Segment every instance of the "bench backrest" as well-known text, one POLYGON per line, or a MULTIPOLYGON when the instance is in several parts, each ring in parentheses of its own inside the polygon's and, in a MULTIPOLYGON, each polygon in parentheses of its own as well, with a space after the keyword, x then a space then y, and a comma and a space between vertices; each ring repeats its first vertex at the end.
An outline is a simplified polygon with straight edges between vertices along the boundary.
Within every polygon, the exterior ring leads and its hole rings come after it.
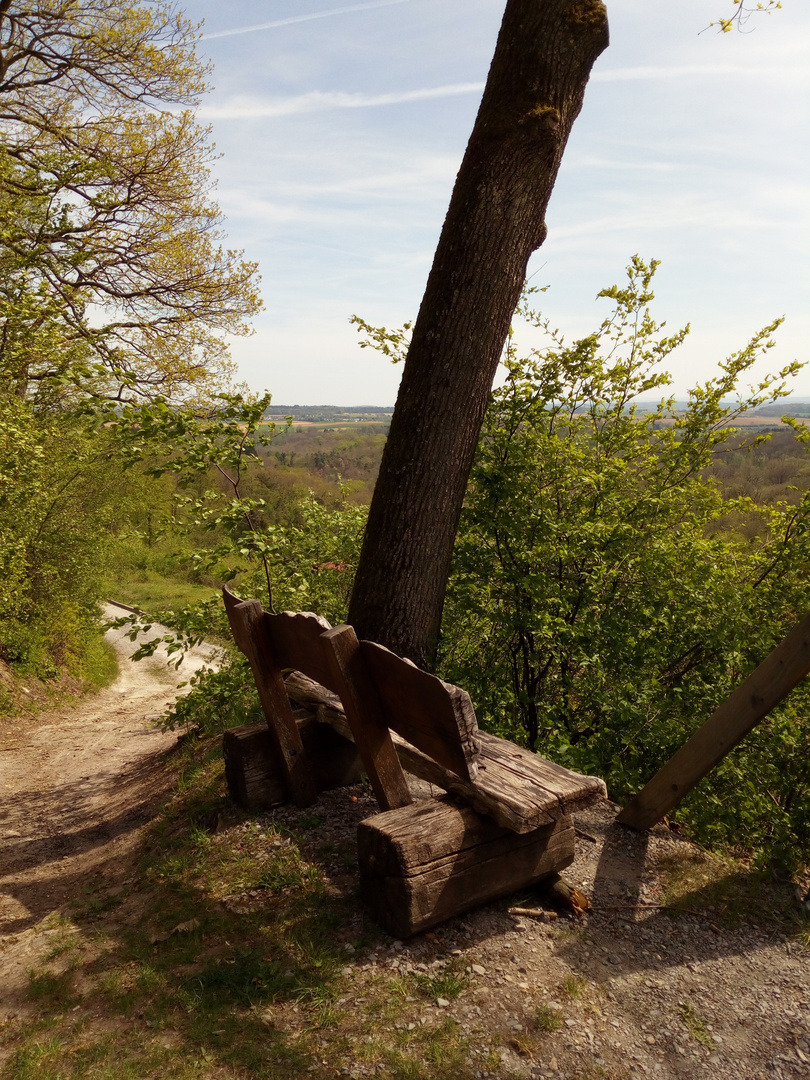
POLYGON ((477 761, 481 750, 477 737, 478 726, 471 700, 467 692, 424 671, 378 644, 360 640, 361 654, 377 691, 388 726, 403 738, 444 767, 466 780, 473 780, 477 774, 477 761))
MULTIPOLYGON (((405 799, 406 787, 390 737, 389 728, 425 754, 466 781, 475 780, 480 749, 477 722, 469 695, 463 690, 440 680, 374 642, 358 641, 349 627, 330 628, 328 621, 314 614, 286 612, 274 614, 263 612, 261 622, 269 646, 264 655, 270 654, 278 676, 284 668, 296 669, 341 697, 347 716, 355 731, 355 738, 379 798, 383 787, 388 789, 384 802, 400 806, 405 799)), ((241 601, 226 589, 226 606, 231 612, 241 601)))
MULTIPOLYGON (((361 640, 353 674, 357 678, 356 666, 361 663, 377 697, 373 703, 368 701, 369 687, 364 687, 359 702, 364 724, 375 723, 391 729, 440 764, 466 780, 475 779, 479 746, 476 736, 478 727, 472 703, 466 691, 444 682, 376 643, 361 640)), ((278 667, 296 669, 343 698, 346 690, 345 681, 336 674, 330 648, 334 636, 324 632, 331 629, 327 621, 311 613, 264 614, 278 667)))
POLYGON ((267 628, 275 661, 279 668, 298 670, 334 693, 339 693, 332 667, 321 640, 322 633, 331 629, 331 624, 322 617, 310 612, 273 614, 265 612, 263 618, 264 623, 267 628))

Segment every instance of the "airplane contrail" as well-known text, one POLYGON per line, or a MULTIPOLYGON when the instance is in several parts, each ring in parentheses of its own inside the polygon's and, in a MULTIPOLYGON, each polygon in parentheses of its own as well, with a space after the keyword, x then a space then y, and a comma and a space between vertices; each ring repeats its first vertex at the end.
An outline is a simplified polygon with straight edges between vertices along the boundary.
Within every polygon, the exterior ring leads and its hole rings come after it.
POLYGON ((206 119, 250 119, 269 118, 299 113, 314 112, 331 109, 379 107, 481 92, 485 83, 458 84, 373 95, 330 91, 326 92, 313 91, 299 96, 282 99, 267 99, 236 98, 219 105, 203 105, 199 114, 206 119))
POLYGON ((289 17, 259 24, 204 34, 203 38, 207 40, 275 28, 308 21, 360 11, 376 9, 411 2, 411 0, 376 0, 370 3, 356 4, 309 14, 289 17))

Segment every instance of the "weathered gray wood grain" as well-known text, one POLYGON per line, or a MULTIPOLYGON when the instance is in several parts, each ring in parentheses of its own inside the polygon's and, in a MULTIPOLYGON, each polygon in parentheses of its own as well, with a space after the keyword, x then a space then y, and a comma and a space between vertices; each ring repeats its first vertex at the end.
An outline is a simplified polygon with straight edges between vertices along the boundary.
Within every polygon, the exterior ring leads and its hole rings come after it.
POLYGON ((223 595, 227 614, 235 642, 249 661, 262 708, 283 773, 286 787, 291 799, 299 806, 309 806, 317 799, 317 791, 303 748, 299 731, 289 703, 280 669, 273 654, 272 644, 264 621, 261 603, 256 600, 242 601, 225 587, 223 595))
MULTIPOLYGON (((414 775, 462 798, 472 807, 489 816, 500 825, 517 833, 526 833, 606 796, 605 783, 599 778, 577 774, 497 737, 479 731, 480 751, 476 781, 464 781, 394 733, 392 741, 404 769, 414 775)), ((295 672, 286 677, 287 691, 293 699, 303 704, 318 705, 317 717, 346 736, 350 731, 339 698, 295 672)))
POLYGON ((389 727, 409 743, 464 780, 475 780, 479 753, 478 727, 472 703, 467 692, 422 670, 383 647, 372 642, 360 641, 361 653, 378 693, 382 709, 389 727))
POLYGON ((516 834, 470 808, 457 805, 446 796, 367 819, 358 827, 358 853, 363 901, 373 918, 390 933, 402 938, 427 929, 451 917, 535 883, 569 865, 574 859, 575 834, 571 817, 565 817, 530 833, 516 834))

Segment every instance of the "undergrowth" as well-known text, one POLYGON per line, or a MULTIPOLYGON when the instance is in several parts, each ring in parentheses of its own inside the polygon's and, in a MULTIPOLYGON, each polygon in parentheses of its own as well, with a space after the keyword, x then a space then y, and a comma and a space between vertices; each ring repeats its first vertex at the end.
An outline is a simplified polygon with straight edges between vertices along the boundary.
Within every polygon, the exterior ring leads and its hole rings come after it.
MULTIPOLYGON (((27 1018, 0 1027, 0 1047, 10 1055, 0 1075, 5 1080, 118 1080, 125 1078, 280 1080, 334 1077, 340 1065, 373 1070, 385 1080, 438 1080, 473 1077, 468 1040, 454 1020, 434 1007, 436 998, 455 999, 467 985, 467 976, 455 962, 442 971, 398 976, 365 967, 364 958, 381 943, 379 931, 361 921, 354 874, 347 874, 340 850, 327 846, 324 863, 320 859, 322 818, 306 811, 247 818, 225 796, 219 738, 189 738, 176 761, 178 789, 150 830, 144 857, 123 888, 90 890, 65 917, 49 924, 50 948, 29 974, 28 995, 32 1009, 27 1018), (426 1009, 428 1021, 402 1026, 403 1016, 419 1019, 426 1009)), ((364 816, 366 808, 346 794, 349 811, 364 816)))

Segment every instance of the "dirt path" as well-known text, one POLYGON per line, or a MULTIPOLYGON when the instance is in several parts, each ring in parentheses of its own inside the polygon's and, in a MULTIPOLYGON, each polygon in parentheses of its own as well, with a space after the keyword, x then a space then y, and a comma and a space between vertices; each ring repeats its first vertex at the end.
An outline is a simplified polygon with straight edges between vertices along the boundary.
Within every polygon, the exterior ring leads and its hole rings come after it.
MULTIPOLYGON (((0 979, 9 988, 8 958, 13 958, 15 939, 65 903, 108 877, 109 870, 120 880, 122 865, 136 849, 140 827, 150 819, 168 790, 169 776, 163 760, 178 736, 160 731, 151 724, 178 694, 178 685, 216 657, 211 648, 199 648, 189 654, 178 672, 169 664, 164 645, 152 657, 133 664, 129 659, 134 647, 121 630, 109 630, 107 637, 120 653, 120 674, 112 686, 65 708, 40 715, 35 722, 23 718, 0 734, 0 943, 5 959, 0 979)), ((123 612, 109 605, 104 614, 112 619, 123 612)), ((156 626, 151 635, 160 636, 166 628, 156 626)))
MULTIPOLYGON (((366 1040, 364 1003, 376 1001, 387 978, 441 972, 446 965, 462 963, 470 983, 455 1001, 403 999, 392 1039, 421 1027, 438 1030, 452 1018, 469 1043, 474 1078, 542 1080, 692 1080, 810 1078, 810 955, 786 924, 768 916, 768 897, 779 889, 735 864, 723 864, 661 828, 641 837, 615 824, 616 806, 605 802, 580 816, 577 860, 565 875, 593 899, 593 912, 580 922, 561 917, 526 918, 493 904, 406 943, 385 940, 347 960, 345 1010, 334 1022, 345 1031, 355 1024, 358 1047, 366 1040), (667 909, 671 893, 687 894, 678 914, 667 909), (492 1040, 499 1048, 497 1065, 492 1065, 492 1040), (538 1048, 538 1016, 546 1026, 538 1048)), ((165 757, 177 738, 151 726, 193 668, 212 658, 198 653, 179 675, 165 664, 165 655, 136 665, 123 661, 121 677, 108 691, 0 734, 0 1026, 23 1020, 35 1008, 27 978, 59 933, 51 914, 119 896, 118 921, 136 924, 150 898, 131 887, 143 827, 165 801, 172 781, 165 757)), ((311 840, 313 863, 326 839, 338 848, 352 844, 358 819, 376 808, 360 786, 323 794, 318 809, 327 824, 314 831, 298 828, 309 812, 286 806, 258 821, 235 818, 214 840, 232 850, 266 842, 268 860, 275 850, 273 822, 311 840)), ((293 998, 270 1009, 274 1029, 302 1038, 311 1025, 308 1013, 293 998)), ((373 1077, 378 1067, 359 1057, 340 1057, 316 1076, 373 1077)), ((265 890, 227 897, 235 916, 276 902, 265 890)), ((357 888, 338 867, 333 889, 357 888)), ((109 1017, 85 1021, 110 1026, 109 1017)), ((132 649, 118 634, 118 647, 132 649)), ((0 1070, 9 1051, 0 1050, 0 1070)))

